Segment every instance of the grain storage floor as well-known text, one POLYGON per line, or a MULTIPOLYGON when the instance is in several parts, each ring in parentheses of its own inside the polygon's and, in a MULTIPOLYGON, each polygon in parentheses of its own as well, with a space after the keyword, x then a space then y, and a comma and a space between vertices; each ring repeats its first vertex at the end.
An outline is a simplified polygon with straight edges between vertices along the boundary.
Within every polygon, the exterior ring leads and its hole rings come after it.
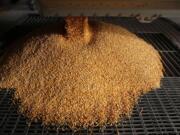
MULTIPOLYGON (((124 135, 131 134, 173 134, 180 134, 180 49, 178 49, 179 40, 180 32, 174 25, 167 21, 163 19, 159 19, 149 24, 142 24, 138 23, 135 19, 127 18, 99 18, 102 20, 126 27, 131 31, 135 33, 142 38, 153 45, 160 53, 162 57, 163 62, 165 69, 165 76, 162 80, 162 87, 156 91, 152 91, 147 94, 142 96, 139 100, 138 104, 134 108, 133 114, 130 119, 124 119, 117 127, 108 126, 102 129, 97 128, 89 129, 90 130, 83 129, 77 132, 72 131, 64 126, 64 130, 61 128, 55 129, 54 130, 52 126, 47 128, 43 126, 42 127, 40 122, 36 123, 28 123, 26 119, 22 116, 17 113, 17 106, 14 106, 11 100, 11 97, 14 91, 12 90, 0 90, 0 134, 5 135, 25 135, 39 135, 46 134, 44 135, 73 134, 103 134, 107 135, 114 134, 120 134, 124 135)), ((2 37, 0 37, 1 44, 8 44, 14 40, 20 37, 29 31, 33 29, 42 25, 50 24, 55 22, 62 21, 62 18, 53 18, 49 17, 43 18, 35 15, 31 15, 25 19, 22 23, 20 23, 9 32, 2 37)), ((1 53, 3 53, 3 46, 1 46, 1 53)), ((96 19, 95 17, 90 19, 96 19)))

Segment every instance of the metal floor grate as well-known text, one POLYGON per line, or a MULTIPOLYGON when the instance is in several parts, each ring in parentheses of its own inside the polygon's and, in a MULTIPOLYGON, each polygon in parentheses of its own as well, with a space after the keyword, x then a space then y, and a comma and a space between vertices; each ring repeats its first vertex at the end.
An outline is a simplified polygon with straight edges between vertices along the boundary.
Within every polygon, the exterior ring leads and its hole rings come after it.
POLYGON ((142 38, 146 41, 150 43, 155 49, 159 51, 160 54, 162 59, 163 65, 165 69, 164 73, 165 77, 180 77, 180 52, 176 46, 174 46, 172 42, 165 36, 161 33, 137 33, 138 36, 142 38))
MULTIPOLYGON (((77 132, 67 129, 62 130, 61 128, 57 129, 51 127, 45 128, 47 127, 42 126, 40 122, 35 123, 33 122, 28 124, 26 118, 21 115, 17 113, 17 106, 13 105, 12 101, 13 90, 0 90, 0 135, 57 135, 66 134, 64 135, 73 134, 98 134, 111 135, 115 134, 128 135, 142 135, 147 134, 151 135, 158 134, 160 135, 165 134, 180 134, 180 50, 174 44, 168 36, 174 37, 175 41, 176 41, 178 33, 176 29, 169 23, 162 19, 159 19, 149 24, 142 24, 138 23, 135 19, 129 18, 101 18, 101 20, 123 26, 127 28, 131 31, 135 33, 146 41, 152 44, 159 52, 162 58, 163 64, 165 68, 164 72, 165 76, 162 81, 162 85, 161 89, 150 92, 144 95, 140 98, 138 104, 134 108, 132 116, 128 119, 125 119, 115 127, 108 126, 105 128, 101 129, 97 127, 89 130, 83 129, 77 132)), ((25 19, 23 23, 21 23, 7 33, 2 37, 0 37, 0 41, 4 44, 8 44, 13 41, 36 28, 40 26, 53 23, 62 21, 62 18, 43 17, 35 16, 30 16, 25 19)))
POLYGON ((95 128, 87 130, 85 129, 74 133, 74 132, 69 129, 64 130, 60 129, 58 130, 52 129, 48 129, 42 126, 41 127, 41 123, 31 123, 27 124, 26 119, 22 116, 17 114, 17 106, 14 106, 11 100, 12 95, 14 90, 1 90, 0 93, 0 134, 7 135, 11 134, 16 135, 23 135, 25 134, 32 135, 53 134, 51 135, 64 134, 68 134, 72 133, 77 134, 101 134, 103 133, 107 135, 114 134, 120 134, 124 135, 129 134, 135 134, 133 135, 140 134, 176 134, 180 133, 180 79, 176 78, 165 78, 161 81, 163 85, 161 89, 156 90, 144 95, 140 98, 138 103, 135 107, 132 115, 129 119, 125 119, 115 127, 108 126, 103 129, 95 128))

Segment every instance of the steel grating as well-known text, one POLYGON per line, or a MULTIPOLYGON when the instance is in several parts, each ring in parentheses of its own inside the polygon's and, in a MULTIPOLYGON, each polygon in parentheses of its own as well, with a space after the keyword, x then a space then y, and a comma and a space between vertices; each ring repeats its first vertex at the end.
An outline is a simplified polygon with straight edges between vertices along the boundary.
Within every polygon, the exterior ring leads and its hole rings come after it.
POLYGON ((176 46, 174 46, 172 42, 166 37, 161 33, 137 33, 138 36, 142 38, 149 43, 157 50, 158 50, 161 56, 164 68, 165 68, 165 72, 164 73, 165 77, 180 77, 180 52, 176 46))
MULTIPOLYGON (((165 68, 165 76, 162 80, 162 86, 160 89, 152 91, 142 96, 139 100, 138 104, 134 108, 132 116, 129 118, 124 120, 116 126, 107 126, 103 128, 82 129, 82 130, 75 132, 67 128, 62 129, 61 127, 57 128, 51 127, 46 127, 42 126, 40 122, 27 122, 26 118, 17 112, 17 106, 12 103, 12 96, 15 90, 8 90, 6 89, 0 90, 0 135, 40 135, 81 134, 101 134, 108 135, 115 134, 130 135, 159 134, 180 134, 180 55, 178 47, 174 45, 174 44, 168 36, 169 34, 176 39, 178 34, 177 30, 169 23, 162 19, 156 21, 149 24, 141 24, 131 18, 112 18, 100 18, 101 20, 123 26, 127 28, 131 31, 135 33, 146 41, 152 44, 159 52, 162 58, 163 64, 165 68), (164 32, 169 29, 171 31, 164 32)), ((27 33, 40 26, 53 23, 62 21, 62 18, 42 17, 36 16, 32 15, 34 16, 27 17, 24 22, 19 24, 9 32, 0 38, 0 42, 4 44, 9 44, 18 38, 27 33)))
MULTIPOLYGON (((162 81, 162 88, 154 91, 149 92, 149 93, 144 95, 140 98, 138 103, 135 107, 132 115, 129 119, 125 119, 115 127, 108 126, 103 129, 97 128, 90 129, 88 130, 84 129, 77 132, 74 134, 103 134, 101 133, 108 134, 124 134, 122 135, 131 134, 171 134, 176 134, 180 133, 180 78, 164 78, 162 81)), ((69 129, 65 129, 64 131, 61 129, 46 128, 41 125, 41 123, 27 123, 25 118, 17 113, 17 107, 12 102, 11 98, 14 91, 12 90, 1 90, 0 93, 0 134, 6 135, 10 134, 17 135, 22 135, 26 134, 31 135, 54 134, 52 135, 59 134, 65 134, 74 133, 74 132, 69 129)))

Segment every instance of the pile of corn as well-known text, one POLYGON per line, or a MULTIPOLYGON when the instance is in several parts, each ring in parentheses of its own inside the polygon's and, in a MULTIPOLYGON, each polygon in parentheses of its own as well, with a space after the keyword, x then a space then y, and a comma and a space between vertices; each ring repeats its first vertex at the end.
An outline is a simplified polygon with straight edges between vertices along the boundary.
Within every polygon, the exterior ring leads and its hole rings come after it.
POLYGON ((81 17, 74 18, 68 17, 66 20, 65 33, 61 32, 60 25, 55 26, 56 32, 51 27, 33 32, 20 41, 10 46, 1 63, 0 70, 0 88, 15 88, 15 100, 20 101, 19 110, 31 120, 40 119, 45 124, 50 124, 67 125, 72 128, 81 127, 101 126, 107 124, 114 124, 120 121, 122 117, 126 117, 130 116, 131 112, 139 97, 155 88, 160 87, 160 81, 163 76, 163 69, 160 57, 158 53, 152 46, 120 26, 98 22, 89 22, 87 18, 81 17))

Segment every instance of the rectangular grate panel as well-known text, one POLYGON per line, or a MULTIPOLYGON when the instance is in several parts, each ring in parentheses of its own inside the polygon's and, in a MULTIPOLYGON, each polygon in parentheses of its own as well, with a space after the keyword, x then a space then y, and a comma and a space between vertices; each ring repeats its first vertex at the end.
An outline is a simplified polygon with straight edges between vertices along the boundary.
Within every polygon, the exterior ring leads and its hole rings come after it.
POLYGON ((167 77, 180 77, 180 53, 178 52, 160 52, 161 57, 163 61, 163 65, 165 69, 164 75, 167 77))
POLYGON ((149 43, 160 53, 162 60, 163 65, 165 70, 164 73, 165 77, 180 77, 180 52, 176 46, 165 36, 161 33, 136 33, 136 35, 143 39, 147 42, 149 43))
POLYGON ((142 38, 146 41, 153 45, 153 47, 159 51, 164 52, 168 51, 169 52, 177 51, 177 47, 173 45, 173 43, 165 36, 161 33, 138 33, 137 35, 142 38))

